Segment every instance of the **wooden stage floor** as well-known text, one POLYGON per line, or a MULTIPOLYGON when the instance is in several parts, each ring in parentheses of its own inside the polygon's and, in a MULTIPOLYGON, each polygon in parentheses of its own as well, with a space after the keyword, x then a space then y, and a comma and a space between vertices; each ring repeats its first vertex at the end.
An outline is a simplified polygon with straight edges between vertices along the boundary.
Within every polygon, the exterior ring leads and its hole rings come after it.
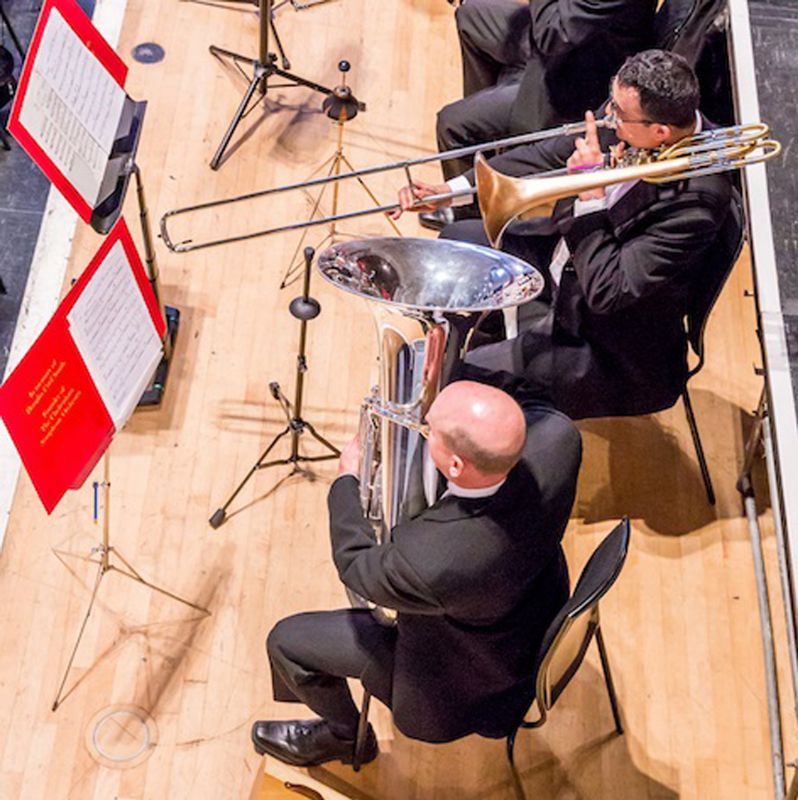
MULTIPOLYGON (((160 410, 138 412, 111 446, 111 541, 144 577, 212 609, 207 618, 112 572, 104 580, 60 709, 49 710, 91 591, 95 568, 81 560, 55 558, 53 546, 84 556, 101 535, 91 521, 91 484, 67 497, 48 519, 25 476, 20 479, 0 565, 0 793, 3 800, 83 799, 218 800, 247 797, 259 763, 249 743, 249 727, 255 718, 292 715, 295 708, 273 702, 263 643, 270 626, 290 612, 338 607, 346 601, 329 556, 325 497, 335 466, 323 463, 310 479, 278 470, 260 472, 240 496, 227 523, 215 532, 206 522, 284 422, 267 386, 275 379, 291 394, 298 327, 286 310, 301 285, 279 289, 298 239, 287 235, 184 255, 171 254, 157 241, 165 300, 181 309, 182 321, 165 403, 160 410), (147 719, 144 730, 130 707, 147 719)), ((693 383, 693 397, 719 499, 715 509, 707 505, 682 408, 651 417, 583 423, 585 455, 577 502, 564 544, 575 576, 594 547, 624 513, 634 521, 627 568, 601 608, 627 734, 616 738, 594 651, 541 731, 521 734, 516 754, 530 798, 760 799, 772 797, 762 656, 750 544, 734 483, 760 387, 750 266, 744 254, 708 326, 708 365, 693 383)), ((294 181, 311 175, 335 150, 335 128, 319 110, 321 97, 305 89, 280 89, 245 120, 219 173, 206 166, 245 88, 242 76, 207 53, 211 43, 252 55, 257 51, 257 18, 250 7, 161 0, 129 0, 118 50, 131 66, 128 93, 149 103, 139 158, 153 218, 178 206, 294 181), (160 65, 136 65, 128 55, 136 44, 152 40, 167 50, 160 65)), ((278 24, 295 71, 329 86, 338 82, 337 61, 351 60, 350 83, 369 108, 344 130, 346 153, 356 167, 433 152, 435 110, 459 94, 460 64, 450 5, 440 0, 337 0, 305 11, 279 10, 278 24)), ((381 706, 373 715, 384 754, 357 775, 341 765, 318 771, 361 798, 501 800, 512 797, 502 743, 473 737, 441 747, 403 738, 381 706)), ((375 340, 365 306, 314 279, 323 313, 309 328, 305 416, 337 445, 346 442, 356 428, 358 404, 374 378, 375 340)), ((240 225, 306 217, 310 198, 301 195, 277 204, 219 211, 199 222, 193 234, 227 235, 240 225)), ((75 238, 69 274, 78 273, 99 245, 100 237, 80 226, 75 238)), ((359 235, 392 235, 384 219, 372 216, 346 229, 359 235)), ((402 175, 368 180, 383 203, 392 200, 402 175)), ((360 187, 342 190, 344 209, 369 203, 360 187)), ((414 219, 401 220, 404 234, 427 236, 414 219)), ((135 198, 130 196, 126 215, 137 238, 135 198)), ((783 627, 777 627, 779 655, 786 664, 783 627)), ((785 750, 795 756, 795 734, 790 725, 785 750)), ((772 569, 777 621, 780 592, 772 569)), ((772 565, 773 540, 764 543, 772 565)))

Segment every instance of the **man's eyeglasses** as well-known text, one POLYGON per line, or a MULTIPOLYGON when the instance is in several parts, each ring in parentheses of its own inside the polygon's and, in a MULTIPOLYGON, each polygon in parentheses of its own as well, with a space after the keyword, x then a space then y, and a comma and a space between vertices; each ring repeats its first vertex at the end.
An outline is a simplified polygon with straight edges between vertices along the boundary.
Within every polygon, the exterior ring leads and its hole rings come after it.
POLYGON ((608 102, 607 107, 610 116, 612 116, 615 121, 624 124, 638 124, 649 125, 656 124, 654 121, 646 119, 641 119, 637 120, 624 118, 622 110, 618 105, 615 100, 611 98, 608 102))

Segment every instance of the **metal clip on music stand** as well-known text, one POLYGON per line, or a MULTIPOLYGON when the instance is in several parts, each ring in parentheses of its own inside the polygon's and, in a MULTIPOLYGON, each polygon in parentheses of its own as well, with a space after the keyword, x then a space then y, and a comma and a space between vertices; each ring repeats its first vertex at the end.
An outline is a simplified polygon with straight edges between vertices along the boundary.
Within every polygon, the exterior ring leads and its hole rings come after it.
POLYGON ((340 457, 340 451, 317 431, 311 423, 302 418, 302 405, 304 382, 304 376, 308 369, 306 355, 306 331, 308 321, 318 316, 321 310, 319 302, 309 295, 311 265, 315 252, 313 247, 306 247, 304 253, 305 268, 304 275, 303 294, 290 302, 289 311, 300 323, 299 350, 296 363, 295 392, 293 404, 286 399, 277 382, 270 382, 269 387, 271 395, 280 405, 286 417, 287 423, 284 429, 274 437, 268 446, 229 498, 209 519, 209 523, 215 530, 225 522, 227 509, 252 476, 259 470, 277 466, 292 465, 291 475, 304 471, 300 468, 299 463, 324 461, 340 457), (329 453, 312 457, 299 454, 299 438, 307 430, 329 453), (270 461, 265 461, 280 440, 289 433, 291 438, 291 452, 289 457, 270 461))
MULTIPOLYGON (((301 77, 287 71, 289 64, 275 29, 272 16, 272 0, 257 0, 260 20, 259 55, 256 60, 213 45, 209 47, 210 53, 219 58, 230 58, 237 66, 239 61, 250 64, 253 69, 253 75, 235 114, 227 130, 210 163, 212 169, 217 170, 221 164, 222 158, 239 123, 250 111, 250 102, 257 89, 261 97, 265 97, 269 88, 269 79, 274 76, 284 79, 289 83, 275 84, 271 88, 303 86, 329 96, 334 94, 334 90, 317 83, 301 77), (276 66, 277 56, 269 51, 269 32, 271 28, 282 57, 283 69, 276 66)), ((365 104, 355 100, 359 110, 365 110, 365 104)), ((230 0, 234 2, 244 2, 251 3, 255 0, 230 0)))

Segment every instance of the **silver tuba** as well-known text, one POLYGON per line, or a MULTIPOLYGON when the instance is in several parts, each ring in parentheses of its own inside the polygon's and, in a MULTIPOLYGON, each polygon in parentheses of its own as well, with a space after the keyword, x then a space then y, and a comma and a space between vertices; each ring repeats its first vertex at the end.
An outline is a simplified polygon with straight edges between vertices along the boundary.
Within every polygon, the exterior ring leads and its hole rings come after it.
MULTIPOLYGON (((488 248, 456 241, 407 238, 375 238, 337 244, 323 251, 316 264, 323 277, 341 289, 367 299, 377 326, 379 382, 362 404, 360 441, 362 448, 360 490, 363 512, 372 523, 378 543, 389 542, 392 528, 401 520, 415 515, 425 508, 422 441, 426 430, 425 415, 440 390, 455 377, 474 329, 488 312, 513 307, 535 298, 545 285, 540 272, 522 260, 488 248)), ((397 612, 373 606, 347 589, 354 606, 370 606, 379 621, 392 625, 397 612)))

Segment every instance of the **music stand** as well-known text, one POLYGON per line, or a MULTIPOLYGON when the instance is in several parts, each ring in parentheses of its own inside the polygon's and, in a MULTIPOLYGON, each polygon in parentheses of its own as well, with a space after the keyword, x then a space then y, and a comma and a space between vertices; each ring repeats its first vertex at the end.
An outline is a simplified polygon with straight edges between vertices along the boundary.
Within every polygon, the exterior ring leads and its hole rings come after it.
POLYGON ((74 557, 97 564, 98 568, 91 596, 55 698, 51 707, 52 712, 56 711, 62 700, 62 694, 95 602, 102 579, 107 572, 114 571, 174 600, 210 616, 211 612, 207 609, 146 580, 139 573, 110 542, 110 461, 109 450, 105 451, 103 468, 104 474, 102 483, 94 483, 94 518, 96 523, 98 512, 98 489, 102 487, 104 496, 103 535, 102 542, 92 549, 92 556, 76 556, 72 553, 54 548, 51 552, 66 566, 63 556, 74 557), (122 564, 121 568, 110 562, 114 552, 122 564))
POLYGON ((180 312, 178 308, 163 303, 156 255, 140 169, 135 160, 147 105, 147 101, 135 101, 127 95, 113 149, 103 177, 102 201, 92 210, 90 222, 92 228, 100 234, 107 234, 121 214, 131 176, 134 176, 144 252, 144 261, 148 277, 160 309, 166 323, 166 334, 163 341, 164 355, 139 403, 141 407, 160 406, 165 391, 175 342, 179 328, 180 312))
MULTIPOLYGON (((275 34, 275 38, 282 53, 285 65, 287 60, 274 30, 272 16, 272 0, 257 0, 259 11, 259 53, 257 58, 248 57, 213 45, 209 47, 210 53, 220 59, 229 58, 237 67, 240 61, 249 64, 253 70, 253 75, 229 126, 210 163, 212 169, 217 170, 221 164, 222 158, 239 123, 255 106, 250 107, 250 102, 257 89, 261 97, 265 97, 269 89, 269 79, 276 76, 289 82, 273 85, 272 88, 289 88, 303 86, 328 96, 333 95, 334 90, 287 71, 276 66, 277 56, 269 51, 269 34, 270 28, 275 34)), ((365 110, 365 104, 356 100, 359 110, 365 110)), ((232 2, 243 2, 252 3, 254 0, 232 0, 232 2)))
POLYGON ((213 513, 208 522, 214 530, 226 522, 226 510, 257 470, 290 464, 294 467, 289 475, 304 472, 298 464, 305 462, 316 462, 334 459, 340 456, 340 450, 317 432, 313 425, 302 417, 302 407, 304 376, 308 369, 306 355, 306 331, 308 321, 318 316, 321 310, 319 302, 309 295, 311 265, 315 252, 313 247, 306 247, 304 253, 305 270, 304 274, 303 295, 290 302, 289 311, 300 323, 299 351, 296 359, 295 393, 293 405, 283 394, 277 382, 270 382, 269 387, 271 395, 280 405, 288 422, 281 432, 275 436, 238 486, 222 506, 213 513), (299 453, 299 437, 307 430, 329 453, 317 456, 304 456, 299 453), (270 461, 265 461, 280 440, 289 433, 291 438, 291 451, 289 457, 270 461))
MULTIPOLYGON (((337 128, 337 143, 335 152, 310 175, 311 180, 320 172, 327 168, 326 177, 340 176, 342 163, 351 173, 356 171, 344 152, 343 145, 344 124, 352 119, 357 115, 359 108, 356 100, 352 95, 350 87, 346 83, 346 74, 351 68, 349 61, 341 60, 338 65, 341 75, 341 83, 333 89, 333 94, 324 100, 322 106, 327 116, 334 121, 337 128)), ((316 246, 316 250, 328 243, 336 244, 339 234, 335 218, 338 213, 339 191, 339 181, 333 181, 332 192, 331 222, 327 233, 316 246)), ((301 263, 297 257, 308 235, 309 228, 305 228, 291 257, 288 268, 279 287, 284 289, 301 263)), ((312 204, 309 220, 313 220, 318 212, 329 184, 325 182, 312 204)), ((376 207, 380 207, 380 202, 363 178, 357 175, 356 180, 376 207)), ((400 229, 390 217, 385 218, 398 237, 403 235, 400 229)))

